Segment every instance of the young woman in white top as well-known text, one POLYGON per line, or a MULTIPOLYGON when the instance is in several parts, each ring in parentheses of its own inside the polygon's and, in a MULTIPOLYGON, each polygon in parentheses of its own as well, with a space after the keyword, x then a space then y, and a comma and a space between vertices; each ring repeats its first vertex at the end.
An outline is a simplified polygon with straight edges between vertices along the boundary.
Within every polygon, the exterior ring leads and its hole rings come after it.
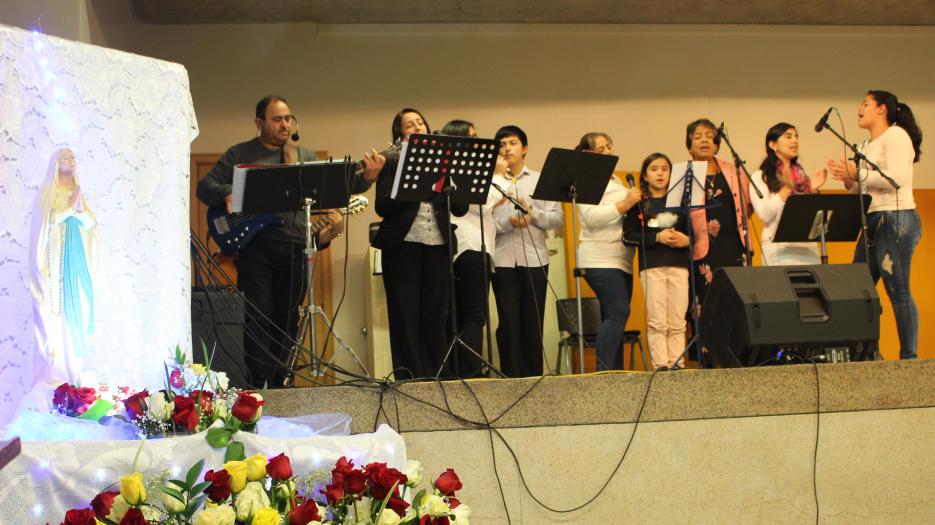
POLYGON ((761 164, 760 169, 752 175, 756 182, 762 181, 767 190, 762 197, 758 197, 755 192, 751 194, 751 200, 756 213, 763 222, 762 243, 762 254, 766 266, 820 264, 820 258, 816 243, 774 243, 773 241, 786 201, 791 195, 815 193, 823 186, 827 178, 827 170, 823 169, 816 172, 814 177, 810 178, 798 162, 799 140, 797 129, 793 125, 786 123, 778 123, 769 129, 766 135, 766 157, 761 164))
POLYGON ((865 192, 872 197, 867 220, 867 240, 862 235, 855 250, 854 262, 868 262, 874 282, 882 278, 894 310, 900 343, 900 359, 914 359, 917 355, 918 329, 918 309, 911 295, 910 276, 912 256, 921 236, 921 224, 913 198, 913 164, 920 159, 922 134, 909 107, 898 101, 896 96, 886 91, 870 90, 858 108, 858 126, 870 132, 870 140, 862 148, 862 153, 899 185, 898 190, 878 173, 862 163, 858 166, 851 160, 829 160, 827 166, 834 178, 842 181, 850 192, 856 192, 858 178, 865 192), (869 263, 865 254, 864 242, 869 247, 869 263))
MULTIPOLYGON (((622 343, 630 309, 629 304, 632 296, 634 247, 623 244, 623 219, 628 210, 640 202, 641 192, 638 185, 628 189, 617 177, 612 175, 599 205, 578 205, 581 224, 578 267, 583 269, 585 280, 595 292, 600 303, 602 321, 597 334, 597 370, 623 369, 622 343)), ((594 132, 584 135, 576 149, 609 155, 613 153, 613 142, 607 134, 594 132)))

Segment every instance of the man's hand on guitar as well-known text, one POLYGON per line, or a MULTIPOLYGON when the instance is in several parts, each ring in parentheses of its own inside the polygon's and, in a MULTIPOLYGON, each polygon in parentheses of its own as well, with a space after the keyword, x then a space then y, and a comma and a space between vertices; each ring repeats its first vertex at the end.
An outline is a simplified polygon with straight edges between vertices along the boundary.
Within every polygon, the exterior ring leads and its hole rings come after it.
POLYGON ((232 213, 232 194, 228 194, 225 198, 225 205, 227 213, 230 214, 232 213))
POLYGON ((372 149, 364 154, 364 177, 371 182, 375 180, 386 163, 386 158, 382 155, 378 153, 373 149, 372 149))
POLYGON ((319 243, 323 245, 331 242, 335 238, 341 235, 344 230, 344 219, 340 210, 329 210, 327 214, 324 218, 328 221, 329 225, 323 229, 321 231, 319 235, 319 243))

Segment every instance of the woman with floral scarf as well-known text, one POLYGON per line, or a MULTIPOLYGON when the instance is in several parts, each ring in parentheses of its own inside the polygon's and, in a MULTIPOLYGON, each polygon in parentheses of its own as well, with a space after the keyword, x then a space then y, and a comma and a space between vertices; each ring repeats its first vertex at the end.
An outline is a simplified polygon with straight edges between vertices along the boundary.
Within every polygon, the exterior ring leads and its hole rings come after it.
POLYGON ((812 242, 796 243, 775 243, 773 240, 787 199, 792 195, 816 193, 827 179, 827 170, 821 169, 810 179, 798 161, 798 131, 793 125, 786 123, 778 123, 769 129, 765 138, 766 156, 757 172, 753 174, 753 181, 762 181, 768 190, 763 197, 758 197, 755 193, 751 194, 752 203, 756 213, 763 223, 762 242, 763 259, 766 266, 820 264, 820 257, 816 244, 812 242))

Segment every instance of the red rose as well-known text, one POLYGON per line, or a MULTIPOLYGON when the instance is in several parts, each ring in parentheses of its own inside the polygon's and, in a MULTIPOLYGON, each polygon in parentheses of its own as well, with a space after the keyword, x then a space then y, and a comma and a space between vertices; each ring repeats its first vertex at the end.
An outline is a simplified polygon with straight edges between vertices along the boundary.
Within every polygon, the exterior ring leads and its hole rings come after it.
POLYGON ((67 412, 72 404, 71 402, 74 398, 74 392, 75 390, 73 386, 67 383, 63 383, 54 390, 53 397, 53 403, 60 412, 67 413, 67 412))
POLYGON ((392 496, 387 502, 386 506, 396 512, 400 517, 404 517, 408 508, 409 508, 410 504, 403 499, 396 496, 392 496))
POLYGON ((148 525, 147 521, 143 515, 141 510, 137 508, 130 508, 119 523, 119 525, 148 525))
POLYGON ((94 513, 99 519, 104 519, 110 512, 114 499, 120 493, 117 491, 106 491, 98 494, 91 502, 94 513))
POLYGON ((408 481, 407 477, 395 468, 390 468, 384 463, 372 463, 366 466, 365 470, 368 480, 371 496, 376 499, 381 500, 385 498, 392 488, 396 494, 394 486, 403 485, 408 481))
POLYGON ((353 494, 358 494, 362 493, 366 486, 366 474, 361 470, 352 470, 344 475, 343 484, 343 488, 346 493, 353 494))
POLYGON ((462 484, 457 475, 450 467, 435 480, 434 485, 439 491, 447 496, 452 496, 458 490, 462 489, 462 484))
POLYGON ((326 497, 328 504, 331 505, 337 504, 344 496, 344 492, 342 484, 333 483, 325 486, 322 492, 326 497))
POLYGON ((460 500, 455 497, 452 496, 448 497, 448 504, 449 506, 452 510, 460 506, 460 500))
POLYGON ((213 404, 214 394, 209 391, 193 391, 190 396, 191 399, 199 402, 201 414, 213 414, 213 404))
POLYGON ((83 387, 77 389, 75 392, 76 404, 75 409, 77 413, 82 414, 97 400, 97 394, 94 388, 83 387))
POLYGON ((321 521, 321 517, 318 510, 317 504, 312 500, 308 500, 296 507, 289 513, 289 525, 306 525, 313 521, 321 521))
POLYGON ((124 407, 126 408, 127 414, 131 419, 136 420, 146 413, 147 407, 145 401, 149 396, 148 390, 144 390, 133 395, 123 401, 124 407))
POLYGON ((258 418, 259 409, 266 404, 255 392, 245 391, 241 391, 231 410, 231 414, 240 421, 247 424, 255 422, 258 418))
POLYGON ((420 520, 419 525, 450 525, 450 521, 447 516, 433 517, 429 515, 424 515, 420 520))
POLYGON ((176 395, 174 401, 174 412, 172 418, 175 423, 190 430, 194 430, 197 426, 199 417, 195 408, 195 404, 193 400, 186 396, 176 395))
POLYGON ((354 466, 353 461, 348 460, 344 455, 336 462, 334 469, 332 470, 332 474, 336 473, 336 472, 344 474, 353 470, 354 466))
POLYGON ((204 493, 214 502, 221 502, 226 500, 231 496, 230 479, 230 475, 224 468, 217 471, 209 470, 204 476, 204 481, 211 482, 210 486, 204 489, 204 493))
POLYGON ((90 509, 71 509, 66 512, 64 519, 61 525, 95 525, 96 521, 94 511, 90 509))
POLYGON ((283 454, 280 454, 270 459, 266 467, 266 471, 270 478, 277 481, 281 481, 289 479, 293 476, 293 472, 289 458, 283 454))

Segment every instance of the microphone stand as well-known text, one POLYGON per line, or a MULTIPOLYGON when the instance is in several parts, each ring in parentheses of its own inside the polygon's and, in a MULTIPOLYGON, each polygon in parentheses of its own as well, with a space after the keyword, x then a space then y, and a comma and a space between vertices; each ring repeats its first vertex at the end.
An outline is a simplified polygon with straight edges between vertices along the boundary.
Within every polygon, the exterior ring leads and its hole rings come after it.
POLYGON ((510 194, 498 185, 492 182, 491 186, 503 195, 507 200, 511 202, 516 210, 521 212, 524 216, 528 213, 527 209, 515 198, 510 194))
POLYGON ((821 121, 816 128, 817 133, 826 128, 854 154, 855 166, 856 170, 855 179, 858 189, 858 193, 860 201, 861 235, 864 241, 864 249, 865 261, 869 268, 871 264, 869 252, 871 243, 868 234, 868 230, 866 214, 867 212, 863 204, 865 195, 862 182, 860 175, 860 163, 863 162, 871 169, 877 172, 897 190, 901 187, 890 177, 884 173, 880 167, 871 161, 853 144, 848 143, 846 139, 826 122, 821 121))
MULTIPOLYGON (((753 261, 749 229, 748 205, 746 200, 746 196, 739 177, 738 178, 738 183, 740 195, 742 219, 745 239, 744 246, 747 266, 753 266, 753 261)), ((754 190, 758 197, 762 198, 763 194, 753 180, 746 168, 745 163, 741 158, 730 142, 726 129, 722 123, 718 131, 722 139, 728 147, 733 157, 735 165, 739 171, 745 175, 750 185, 754 190)))

